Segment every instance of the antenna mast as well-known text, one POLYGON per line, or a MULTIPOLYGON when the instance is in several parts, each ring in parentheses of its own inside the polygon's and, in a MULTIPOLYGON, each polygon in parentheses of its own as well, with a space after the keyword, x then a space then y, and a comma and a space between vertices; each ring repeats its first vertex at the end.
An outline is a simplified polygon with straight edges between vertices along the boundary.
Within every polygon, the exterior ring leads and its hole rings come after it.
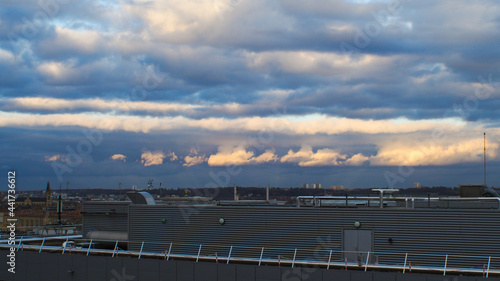
POLYGON ((60 184, 59 194, 58 201, 57 209, 58 215, 58 223, 60 226, 62 222, 61 221, 62 204, 61 196, 62 188, 62 184, 60 184))
POLYGON ((484 185, 486 188, 486 154, 485 137, 485 131, 483 135, 484 147, 483 159, 484 163, 484 185))

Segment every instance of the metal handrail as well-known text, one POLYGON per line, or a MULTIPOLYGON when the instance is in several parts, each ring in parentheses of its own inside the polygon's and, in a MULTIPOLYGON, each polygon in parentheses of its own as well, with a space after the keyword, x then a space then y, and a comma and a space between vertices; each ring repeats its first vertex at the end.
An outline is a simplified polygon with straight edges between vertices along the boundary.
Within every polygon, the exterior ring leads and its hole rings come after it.
MULTIPOLYGON (((118 243, 124 241, 108 240, 90 240, 89 247, 72 248, 72 253, 91 254, 108 254, 114 257, 120 255, 136 256, 140 259, 142 257, 163 257, 167 260, 172 259, 189 259, 197 262, 201 260, 208 261, 223 261, 235 263, 241 262, 258 264, 289 265, 293 267, 298 265, 309 266, 319 266, 328 269, 333 267, 342 268, 357 268, 366 270, 371 269, 400 270, 404 273, 408 270, 418 271, 439 272, 445 275, 449 273, 459 273, 482 274, 487 277, 491 274, 500 274, 500 268, 492 268, 491 260, 500 260, 500 257, 492 256, 473 256, 444 254, 406 253, 350 251, 339 251, 331 249, 314 249, 260 247, 229 245, 219 245, 175 243, 160 243, 140 241, 126 241, 128 243, 137 243, 141 245, 141 251, 122 250, 117 247, 118 243), (441 257, 444 264, 432 266, 424 265, 415 265, 409 258, 410 256, 431 257, 441 257), (476 267, 465 268, 461 267, 450 267, 449 262, 453 258, 466 258, 471 260, 471 266, 476 259, 487 261, 487 268, 485 263, 480 266, 476 262, 476 267), (386 264, 370 263, 370 256, 387 255, 401 256, 401 262, 397 264, 386 264), (356 261, 344 259, 332 260, 332 253, 342 255, 352 253, 360 255, 366 255, 366 261, 356 261), (199 246, 197 254, 173 253, 172 246, 199 246), (233 252, 237 249, 254 249, 257 254, 260 250, 260 258, 236 256, 233 252), (326 254, 324 259, 316 257, 311 258, 298 258, 298 253, 307 251, 322 252, 326 254), (212 247, 226 248, 230 251, 224 255, 202 253, 202 249, 212 247), (99 249, 91 248, 92 243, 103 242, 115 242, 115 249, 99 249), (158 252, 144 251, 144 246, 153 244, 157 247, 166 244, 165 251, 158 252), (272 257, 264 257, 265 252, 276 252, 282 253, 272 257), (293 254, 293 259, 283 254, 285 250, 293 254)), ((44 245, 43 241, 41 245, 31 245, 19 240, 19 245, 16 250, 33 250, 65 253, 66 248, 62 246, 50 246, 44 245)), ((6 244, 0 244, 0 248, 9 248, 13 246, 6 244)), ((68 240, 68 236, 64 237, 58 237, 62 240, 68 240)))

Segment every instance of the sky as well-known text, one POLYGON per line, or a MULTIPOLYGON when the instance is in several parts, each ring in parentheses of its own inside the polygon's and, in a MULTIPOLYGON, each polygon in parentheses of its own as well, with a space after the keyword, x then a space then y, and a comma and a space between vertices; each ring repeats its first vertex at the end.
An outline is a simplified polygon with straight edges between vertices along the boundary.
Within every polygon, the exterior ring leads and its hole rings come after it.
POLYGON ((7 171, 16 171, 17 188, 21 190, 44 189, 48 180, 54 186, 77 188, 143 188, 153 179, 153 187, 176 188, 230 186, 265 186, 298 187, 305 183, 321 183, 323 187, 341 185, 347 188, 390 187, 399 188, 412 187, 416 181, 425 186, 453 186, 484 183, 484 141, 486 145, 486 181, 489 186, 500 186, 500 113, 500 3, 496 1, 445 0, 439 1, 299 0, 132 0, 86 1, 64 0, 0 0, 0 168, 7 179, 7 171))

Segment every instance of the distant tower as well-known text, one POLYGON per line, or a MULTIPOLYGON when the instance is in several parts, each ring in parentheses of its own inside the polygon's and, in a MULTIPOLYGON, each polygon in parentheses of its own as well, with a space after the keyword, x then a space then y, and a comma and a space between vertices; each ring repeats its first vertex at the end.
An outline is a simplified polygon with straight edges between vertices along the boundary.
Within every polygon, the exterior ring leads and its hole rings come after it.
POLYGON ((46 209, 50 206, 51 202, 52 195, 51 194, 50 181, 48 181, 46 191, 45 197, 46 195, 46 199, 45 206, 46 204, 46 209))

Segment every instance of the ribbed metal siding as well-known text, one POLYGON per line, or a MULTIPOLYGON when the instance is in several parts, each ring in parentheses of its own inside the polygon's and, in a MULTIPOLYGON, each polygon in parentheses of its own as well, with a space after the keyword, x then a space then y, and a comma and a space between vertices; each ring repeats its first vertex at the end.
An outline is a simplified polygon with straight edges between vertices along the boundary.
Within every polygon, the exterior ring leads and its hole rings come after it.
POLYGON ((83 206, 83 234, 86 235, 89 231, 96 230, 111 231, 128 232, 128 207, 130 203, 126 202, 85 202, 83 206), (109 212, 109 216, 105 214, 109 212))
MULTIPOLYGON (((373 250, 377 252, 392 252, 409 253, 409 260, 415 265, 444 265, 444 256, 428 257, 420 257, 410 253, 465 255, 498 256, 500 251, 500 213, 496 210, 435 210, 353 209, 273 207, 229 207, 212 206, 183 208, 174 206, 142 206, 136 205, 130 207, 129 222, 129 239, 138 242, 131 245, 131 249, 140 250, 140 241, 154 241, 159 243, 145 245, 145 250, 162 251, 168 249, 169 242, 194 244, 184 249, 174 247, 173 251, 197 254, 199 244, 311 249, 311 252, 298 252, 298 258, 327 259, 328 253, 317 250, 327 250, 342 251, 342 229, 354 229, 354 221, 361 222, 361 229, 373 229, 373 250), (222 217, 227 222, 221 226, 218 221, 222 217), (166 223, 160 222, 165 217, 166 223)), ((405 256, 379 255, 379 263, 402 263, 405 256)), ((450 257, 447 265, 471 266, 468 259, 462 260, 450 257)), ((258 257, 260 252, 253 249, 242 253, 233 252, 233 256, 241 255, 258 257)), ((217 253, 227 253, 228 247, 220 247, 216 249, 204 249, 210 254, 217 253)), ((293 251, 280 251, 281 255, 285 252, 288 258, 293 257, 293 251)), ((500 266, 498 260, 492 260, 492 266, 500 266)), ((265 256, 271 257, 277 253, 265 252, 265 256)), ((341 260, 341 254, 334 254, 334 259, 341 260)))

